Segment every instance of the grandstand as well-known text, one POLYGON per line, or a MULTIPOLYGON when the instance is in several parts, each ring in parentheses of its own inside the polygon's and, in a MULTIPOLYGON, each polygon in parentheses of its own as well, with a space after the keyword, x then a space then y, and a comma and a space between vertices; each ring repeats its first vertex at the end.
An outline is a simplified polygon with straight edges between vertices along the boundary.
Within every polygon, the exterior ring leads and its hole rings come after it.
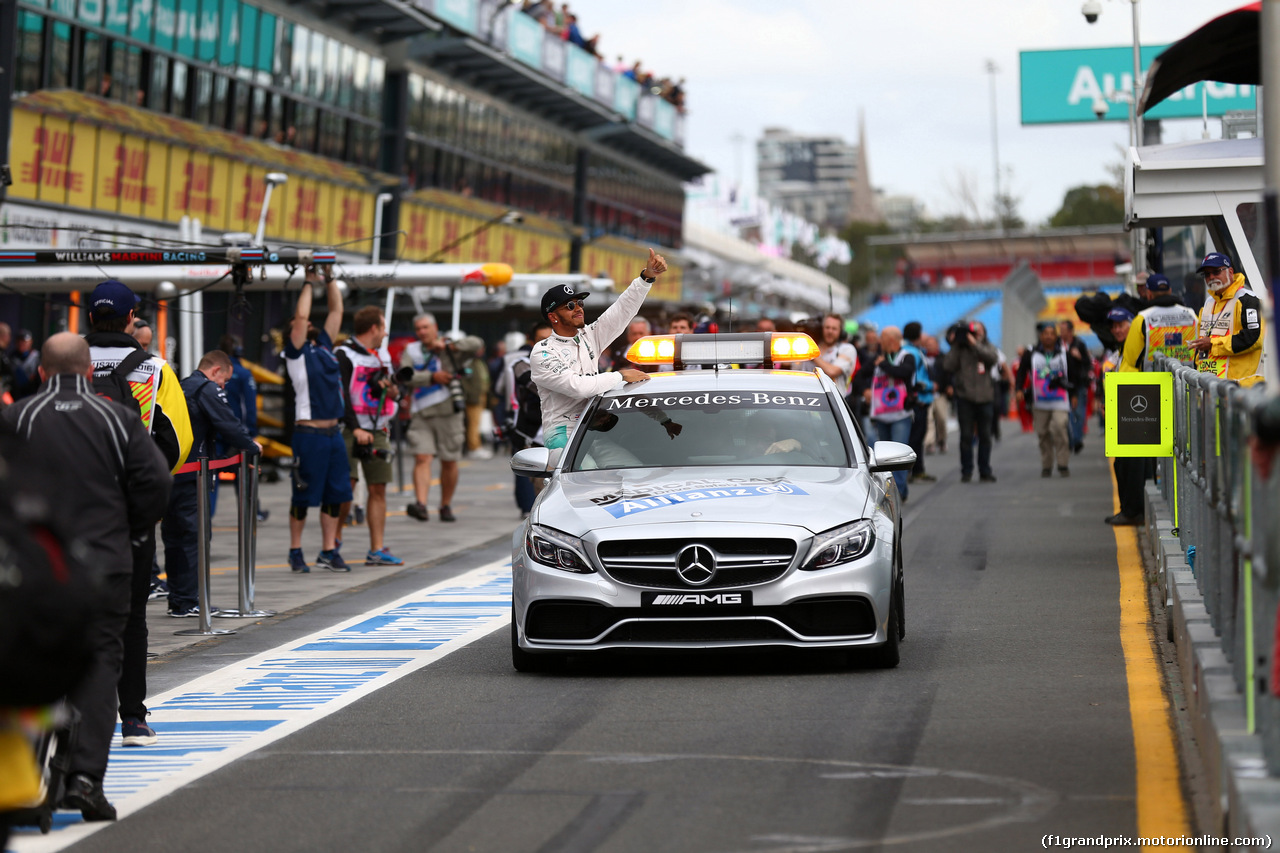
POLYGON ((857 316, 856 320, 861 324, 871 323, 878 328, 889 326, 902 326, 911 321, 921 322, 924 333, 942 337, 948 327, 963 319, 967 319, 992 304, 999 308, 1002 292, 998 290, 957 290, 933 292, 899 293, 886 297, 857 316))
MULTIPOLYGON (((1001 290, 952 290, 932 292, 900 293, 887 296, 855 317, 860 324, 870 323, 879 328, 892 325, 900 328, 910 321, 921 322, 925 334, 936 335, 941 341, 947 328, 962 320, 983 322, 988 331, 989 338, 998 348, 1003 348, 1003 303, 1001 290)), ((1072 320, 1076 322, 1077 334, 1091 350, 1099 350, 1100 342, 1085 324, 1079 322, 1074 313, 1074 301, 1084 293, 1099 290, 1109 293, 1113 297, 1124 289, 1115 283, 1098 288, 1077 286, 1044 288, 1044 294, 1048 304, 1037 319, 1072 320)), ((1035 341, 1017 341, 1012 345, 1031 344, 1035 341)))

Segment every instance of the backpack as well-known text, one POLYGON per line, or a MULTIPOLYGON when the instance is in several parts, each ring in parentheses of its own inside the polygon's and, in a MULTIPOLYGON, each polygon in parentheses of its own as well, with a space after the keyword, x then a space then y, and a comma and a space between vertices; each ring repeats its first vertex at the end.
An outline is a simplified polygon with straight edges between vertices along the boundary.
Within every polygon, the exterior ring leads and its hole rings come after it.
POLYGON ((151 357, 150 353, 141 349, 131 353, 107 374, 101 376, 95 375, 93 379, 93 390, 96 395, 122 404, 134 411, 141 417, 142 413, 141 406, 133 394, 127 378, 134 370, 151 357))
POLYGON ((537 386, 533 383, 528 358, 523 358, 512 365, 515 407, 509 419, 511 428, 531 445, 536 444, 536 437, 542 425, 542 411, 540 398, 537 386))
POLYGON ((8 437, 0 440, 0 706, 33 706, 49 704, 66 695, 79 680, 91 659, 88 629, 100 595, 97 575, 76 557, 79 551, 66 537, 57 518, 53 496, 40 491, 38 471, 23 457, 21 444, 8 437))

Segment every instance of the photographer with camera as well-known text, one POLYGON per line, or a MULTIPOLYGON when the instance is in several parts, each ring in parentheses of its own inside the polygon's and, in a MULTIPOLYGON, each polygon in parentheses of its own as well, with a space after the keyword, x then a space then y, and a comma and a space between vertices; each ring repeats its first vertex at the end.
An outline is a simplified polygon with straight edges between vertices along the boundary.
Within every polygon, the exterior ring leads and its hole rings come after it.
MULTIPOLYGON (((916 357, 903 344, 902 331, 890 325, 880 333, 881 354, 876 357, 874 374, 871 388, 870 415, 873 432, 870 437, 875 441, 893 441, 908 445, 912 430, 915 407, 915 394, 912 389, 919 367, 916 357)), ((901 498, 905 502, 908 497, 908 473, 903 470, 892 472, 901 498)))
POLYGON ((952 378, 960 437, 961 482, 971 482, 974 467, 973 444, 976 436, 978 447, 978 469, 981 482, 996 482, 990 463, 995 390, 991 375, 999 360, 997 350, 987 341, 978 324, 962 322, 951 327, 945 334, 950 350, 943 356, 943 368, 952 378))
POLYGON ((1074 406, 1077 390, 1070 380, 1070 368, 1067 351, 1061 346, 1058 329, 1053 320, 1038 324, 1038 344, 1024 354, 1018 367, 1015 385, 1019 397, 1025 399, 1027 383, 1029 377, 1032 398, 1029 402, 1032 409, 1034 429, 1038 437, 1042 464, 1041 477, 1050 477, 1055 460, 1060 476, 1069 476, 1068 461, 1070 450, 1069 427, 1069 413, 1074 406))
MULTIPOLYGON (((392 480, 391 451, 389 436, 389 426, 397 411, 398 386, 387 362, 378 350, 386 336, 386 325, 382 310, 375 306, 365 306, 356 312, 353 319, 353 335, 335 350, 346 398, 343 416, 343 437, 347 452, 353 491, 362 468, 368 485, 367 517, 370 542, 364 565, 379 566, 400 566, 405 562, 391 553, 384 543, 386 516, 386 484, 392 480)), ((339 530, 344 528, 352 502, 343 502, 339 519, 339 530)), ((408 379, 413 372, 405 371, 404 379, 408 379)))
POLYGON ((414 318, 414 330, 417 340, 406 346, 401 356, 401 367, 412 368, 413 374, 408 384, 412 387, 411 418, 407 439, 415 454, 413 477, 416 501, 406 509, 409 516, 424 522, 429 520, 427 505, 434 456, 440 458, 441 501, 439 515, 441 521, 452 522, 456 520, 450 505, 458 483, 458 462, 462 454, 465 432, 465 396, 459 377, 458 360, 451 345, 440 336, 437 322, 433 314, 425 313, 414 318))

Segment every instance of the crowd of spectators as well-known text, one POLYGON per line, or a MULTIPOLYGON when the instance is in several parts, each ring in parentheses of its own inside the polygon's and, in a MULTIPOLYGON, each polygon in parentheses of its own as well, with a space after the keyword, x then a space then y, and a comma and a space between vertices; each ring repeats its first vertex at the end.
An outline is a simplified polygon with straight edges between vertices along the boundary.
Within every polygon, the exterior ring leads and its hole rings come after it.
MULTIPOLYGON (((566 3, 557 4, 548 0, 522 0, 520 11, 538 21, 547 31, 558 35, 563 40, 575 45, 593 55, 602 62, 607 62, 600 48, 600 35, 596 34, 588 38, 582 33, 577 16, 566 3)), ((672 104, 682 115, 685 110, 685 78, 658 77, 653 71, 644 68, 640 59, 628 64, 622 55, 618 55, 616 62, 610 67, 618 74, 634 81, 653 94, 672 104)))

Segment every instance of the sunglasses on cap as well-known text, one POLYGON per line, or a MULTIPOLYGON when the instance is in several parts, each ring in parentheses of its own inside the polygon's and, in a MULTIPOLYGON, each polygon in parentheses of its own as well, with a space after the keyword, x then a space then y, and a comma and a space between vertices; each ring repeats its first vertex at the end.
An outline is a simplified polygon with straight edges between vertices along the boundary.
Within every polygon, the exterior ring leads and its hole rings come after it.
POLYGON ((583 308, 584 304, 584 299, 580 298, 576 298, 568 301, 557 307, 556 311, 562 308, 568 308, 572 309, 579 308, 583 308))

